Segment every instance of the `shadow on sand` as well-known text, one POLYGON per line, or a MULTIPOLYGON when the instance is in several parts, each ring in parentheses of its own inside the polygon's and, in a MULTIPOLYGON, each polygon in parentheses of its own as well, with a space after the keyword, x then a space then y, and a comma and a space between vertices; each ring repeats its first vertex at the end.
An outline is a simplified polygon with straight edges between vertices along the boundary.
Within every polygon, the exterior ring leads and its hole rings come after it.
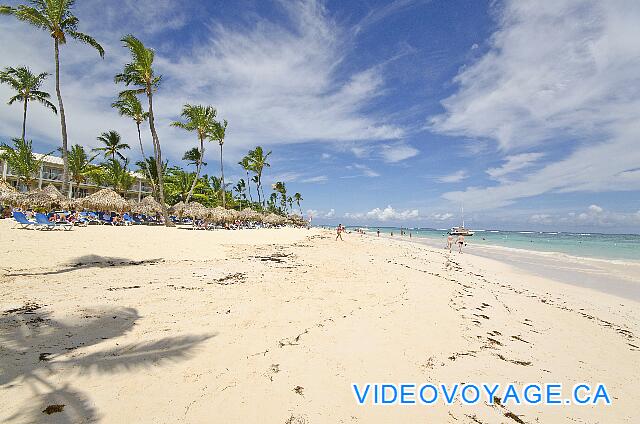
POLYGON ((27 385, 33 394, 29 401, 21 405, 6 403, 3 408, 16 408, 10 417, 6 417, 6 421, 72 423, 97 421, 101 417, 87 394, 68 385, 59 386, 49 380, 49 376, 59 373, 64 374, 111 373, 126 372, 144 368, 160 367, 169 362, 185 360, 194 354, 197 346, 216 334, 169 337, 155 341, 115 345, 106 341, 128 334, 141 316, 133 308, 110 308, 88 311, 74 321, 60 321, 52 319, 51 313, 42 311, 40 305, 28 304, 20 308, 6 311, 0 316, 0 391, 19 385, 27 385), (76 349, 97 346, 102 342, 110 346, 98 351, 91 349, 91 353, 79 353, 76 349))
POLYGON ((73 271, 90 268, 123 267, 145 265, 151 265, 165 261, 161 258, 141 260, 133 260, 125 258, 94 255, 84 255, 62 265, 62 268, 54 271, 30 272, 19 272, 5 274, 10 277, 25 276, 38 276, 62 274, 73 271))

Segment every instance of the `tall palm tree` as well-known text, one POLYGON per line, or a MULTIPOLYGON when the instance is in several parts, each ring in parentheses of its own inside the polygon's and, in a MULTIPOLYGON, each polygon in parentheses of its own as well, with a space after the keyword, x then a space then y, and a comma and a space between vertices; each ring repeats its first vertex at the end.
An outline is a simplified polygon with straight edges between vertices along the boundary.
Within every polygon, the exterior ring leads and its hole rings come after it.
POLYGON ((280 194, 280 203, 283 210, 286 214, 287 208, 287 193, 286 186, 284 182, 275 182, 277 183, 273 184, 272 189, 276 192, 280 194))
MULTIPOLYGON (((135 122, 137 129, 140 151, 143 158, 146 158, 143 145, 141 138, 141 133, 140 126, 148 117, 148 112, 144 111, 141 102, 135 94, 130 92, 122 92, 119 96, 117 101, 113 102, 111 106, 117 109, 121 116, 129 117, 131 119, 135 122)), ((156 196, 156 189, 155 182, 151 175, 146 170, 147 177, 149 180, 154 196, 156 196)))
MULTIPOLYGON (((75 184, 77 189, 84 182, 86 178, 90 176, 95 167, 91 164, 92 158, 89 158, 82 145, 75 144, 69 151, 69 166, 70 178, 75 184)), ((61 148, 57 149, 61 151, 61 148)))
POLYGON ((262 203, 264 208, 265 201, 264 192, 262 186, 262 174, 265 167, 270 167, 270 165, 267 161, 268 157, 273 152, 269 151, 265 155, 261 146, 257 146, 254 150, 250 151, 249 154, 251 170, 256 173, 256 180, 258 195, 259 197, 258 202, 262 197, 262 203), (262 196, 260 197, 260 192, 262 189, 262 196))
POLYGON ((92 151, 97 152, 103 152, 105 157, 115 160, 117 155, 122 161, 126 159, 124 155, 119 151, 131 148, 128 144, 122 142, 120 134, 116 130, 112 130, 107 132, 103 132, 97 139, 103 143, 105 147, 100 147, 92 149, 92 151))
MULTIPOLYGON (((123 93, 142 94, 146 94, 148 101, 148 118, 154 149, 154 155, 157 169, 162 169, 162 162, 161 147, 158 135, 155 126, 153 107, 153 92, 157 90, 161 80, 161 76, 156 76, 153 69, 154 51, 145 47, 143 43, 133 35, 127 35, 121 40, 130 51, 132 58, 132 62, 125 65, 123 72, 116 75, 114 79, 117 84, 121 82, 128 86, 136 86, 137 89, 127 90, 123 93)), ((164 182, 163 173, 158 173, 158 199, 161 205, 166 227, 176 226, 169 218, 164 197, 164 182)))
POLYGON ((128 166, 129 162, 126 158, 121 162, 113 158, 108 158, 107 161, 92 169, 89 173, 89 175, 93 181, 102 186, 111 186, 116 192, 120 192, 125 196, 135 182, 135 178, 129 171, 128 166))
POLYGON ((186 119, 186 122, 175 121, 171 125, 175 127, 181 128, 191 132, 196 131, 199 142, 199 156, 196 165, 196 174, 186 199, 187 203, 190 199, 199 177, 204 158, 204 140, 212 137, 216 127, 216 123, 215 119, 216 113, 216 109, 210 106, 184 104, 181 116, 186 119))
MULTIPOLYGON (((223 120, 223 122, 217 122, 214 130, 213 137, 219 143, 220 149, 220 159, 221 179, 221 183, 224 188, 225 186, 224 179, 223 156, 223 147, 226 131, 226 130, 228 124, 227 120, 223 120)), ((222 200, 222 204, 223 208, 226 208, 226 196, 223 192, 222 200)))
POLYGON ((44 81, 49 74, 43 73, 36 75, 32 73, 28 67, 18 67, 20 68, 7 67, 0 74, 0 82, 7 84, 13 88, 17 93, 9 99, 8 104, 10 105, 17 101, 23 102, 23 112, 22 139, 25 140, 27 111, 29 101, 37 101, 57 114, 57 109, 49 100, 50 96, 49 93, 39 90, 44 81))
POLYGON ((243 200, 247 201, 246 188, 246 184, 244 179, 240 179, 233 188, 236 193, 238 194, 239 204, 240 202, 240 207, 242 210, 242 202, 243 200))
MULTIPOLYGON (((145 160, 135 162, 137 167, 138 167, 138 171, 142 171, 144 173, 149 175, 151 179, 150 183, 152 184, 152 187, 157 187, 159 178, 158 173, 158 167, 157 169, 155 158, 150 156, 143 159, 145 160)), ((162 166, 162 174, 163 176, 167 174, 168 163, 169 162, 165 161, 162 166)), ((157 192, 153 192, 154 196, 157 196, 157 192)))
POLYGON ((246 179, 246 185, 249 197, 250 202, 253 203, 252 195, 251 194, 250 183, 249 172, 251 169, 250 164, 250 160, 248 156, 245 156, 237 163, 245 170, 247 178, 246 179))
POLYGON ((56 92, 58 103, 58 107, 61 124, 63 168, 62 192, 67 192, 69 184, 69 176, 66 121, 64 107, 60 87, 60 73, 59 46, 66 44, 67 36, 95 48, 101 57, 104 57, 104 49, 94 38, 77 30, 79 19, 71 13, 76 0, 31 0, 29 5, 19 5, 15 8, 0 4, 0 14, 10 14, 17 18, 49 33, 53 39, 54 49, 56 92))
POLYGON ((5 160, 8 164, 12 171, 17 176, 18 184, 24 179, 27 189, 31 188, 32 183, 37 179, 43 161, 51 153, 44 155, 38 160, 33 153, 32 145, 32 141, 27 141, 21 138, 12 138, 13 146, 10 146, 5 143, 0 144, 0 159, 5 160))
POLYGON ((296 192, 293 196, 293 198, 298 206, 300 211, 301 217, 303 214, 301 208, 300 202, 303 200, 304 200, 299 192, 296 192))

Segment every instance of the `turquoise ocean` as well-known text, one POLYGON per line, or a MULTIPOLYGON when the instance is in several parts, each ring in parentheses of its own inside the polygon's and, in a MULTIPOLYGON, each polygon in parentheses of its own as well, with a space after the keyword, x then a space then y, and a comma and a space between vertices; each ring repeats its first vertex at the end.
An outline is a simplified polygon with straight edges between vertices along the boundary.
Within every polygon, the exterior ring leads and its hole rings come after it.
MULTIPOLYGON (((474 230, 474 236, 465 238, 468 244, 481 244, 544 252, 556 252, 581 257, 628 261, 626 260, 640 261, 640 235, 632 234, 612 234, 549 232, 520 231, 480 230, 474 230)), ((404 230, 411 233, 412 237, 422 238, 445 245, 446 241, 447 230, 441 230, 422 228, 410 228, 404 230)), ((393 232, 394 236, 399 236, 401 228, 397 227, 367 227, 369 231, 374 232, 379 229, 382 234, 389 234, 393 232)), ((351 229, 365 227, 350 227, 351 229)))

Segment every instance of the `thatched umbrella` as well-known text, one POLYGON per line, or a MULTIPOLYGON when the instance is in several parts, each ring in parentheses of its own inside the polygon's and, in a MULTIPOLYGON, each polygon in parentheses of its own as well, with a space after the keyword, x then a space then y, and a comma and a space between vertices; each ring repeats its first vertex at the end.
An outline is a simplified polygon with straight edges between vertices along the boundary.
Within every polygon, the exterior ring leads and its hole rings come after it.
POLYGON ((190 202, 183 207, 182 213, 183 215, 194 218, 205 218, 209 214, 209 210, 201 204, 197 202, 190 202))
POLYGON ((8 184, 4 181, 0 179, 0 204, 15 205, 20 204, 19 200, 23 195, 20 193, 13 187, 8 184))
POLYGON ((177 203, 169 208, 169 213, 171 213, 180 216, 183 214, 184 206, 185 208, 185 203, 181 201, 177 203))
POLYGON ((225 209, 221 207, 215 207, 217 208, 212 208, 208 209, 207 220, 212 223, 221 224, 225 222, 225 209))
POLYGON ((68 208, 72 204, 71 200, 62 194, 56 187, 49 183, 41 192, 50 197, 53 201, 53 205, 59 206, 63 208, 68 208))
POLYGON ((52 197, 40 189, 36 189, 29 192, 24 195, 19 199, 19 203, 22 207, 36 209, 51 209, 52 205, 56 202, 52 197))
POLYGON ((110 189, 103 189, 82 199, 78 203, 84 208, 105 211, 116 211, 121 212, 129 209, 129 204, 127 201, 114 191, 110 189))
POLYGON ((280 225, 285 223, 286 219, 283 217, 279 215, 273 213, 268 214, 263 220, 263 222, 264 222, 271 225, 280 225))
POLYGON ((158 202, 151 196, 147 196, 140 202, 136 203, 134 207, 130 210, 135 213, 141 213, 147 215, 154 215, 162 213, 162 208, 159 202, 158 202))

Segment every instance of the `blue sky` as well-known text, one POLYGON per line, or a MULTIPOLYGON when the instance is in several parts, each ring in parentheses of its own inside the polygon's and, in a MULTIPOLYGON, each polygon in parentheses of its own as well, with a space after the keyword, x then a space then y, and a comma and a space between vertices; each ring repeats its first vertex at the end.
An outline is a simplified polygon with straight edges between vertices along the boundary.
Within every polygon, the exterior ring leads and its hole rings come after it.
MULTIPOLYGON (((214 105, 229 124, 226 148, 226 173, 235 179, 245 176, 235 162, 258 143, 274 153, 265 179, 285 181, 290 191, 304 194, 303 209, 313 215, 315 223, 422 226, 444 228, 459 223, 462 203, 468 225, 478 228, 583 230, 609 232, 640 232, 640 76, 640 3, 634 1, 609 2, 566 0, 534 2, 504 1, 319 1, 240 1, 94 0, 76 4, 81 30, 94 35, 107 50, 104 61, 89 48, 71 41, 62 49, 62 87, 71 142, 95 147, 99 133, 114 128, 134 147, 135 127, 108 107, 119 90, 111 80, 128 58, 118 39, 131 32, 157 51, 156 68, 165 77, 155 103, 161 142, 169 162, 180 165, 183 151, 195 146, 195 136, 170 126, 185 102, 214 105)), ((9 17, 1 17, 0 28, 6 41, 0 44, 0 66, 28 65, 36 72, 53 72, 51 38, 9 17)), ((59 125, 56 117, 36 104, 31 106, 27 131, 39 150, 47 151, 59 146, 59 125)), ((0 105, 0 135, 6 140, 20 133, 21 109, 0 105)), ((218 174, 216 145, 206 152, 209 174, 218 174)), ((0 97, 8 99, 9 89, 0 86, 0 97)), ((54 94, 52 77, 46 87, 54 94)), ((139 158, 134 148, 131 159, 139 158)))

